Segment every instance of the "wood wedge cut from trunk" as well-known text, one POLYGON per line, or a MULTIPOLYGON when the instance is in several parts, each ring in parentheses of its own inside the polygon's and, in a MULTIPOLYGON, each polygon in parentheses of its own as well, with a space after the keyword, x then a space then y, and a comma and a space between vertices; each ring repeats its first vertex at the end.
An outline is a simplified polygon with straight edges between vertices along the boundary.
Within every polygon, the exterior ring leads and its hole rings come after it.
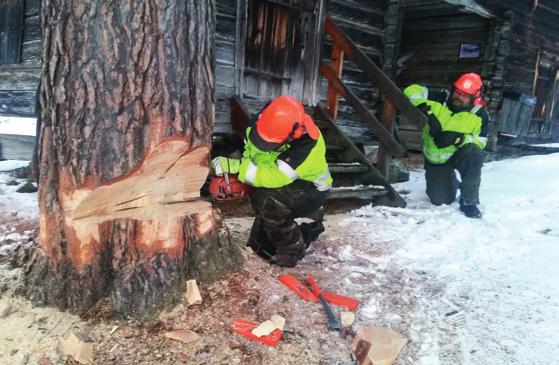
POLYGON ((142 164, 130 174, 107 184, 96 187, 89 191, 77 191, 72 195, 76 197, 86 195, 77 205, 72 215, 74 220, 83 223, 100 223, 106 220, 125 218, 141 220, 147 220, 172 218, 196 213, 203 214, 211 210, 211 204, 199 199, 200 190, 208 174, 207 159, 209 151, 207 147, 202 147, 189 151, 189 145, 186 140, 178 139, 170 139, 156 146, 146 157, 142 164))

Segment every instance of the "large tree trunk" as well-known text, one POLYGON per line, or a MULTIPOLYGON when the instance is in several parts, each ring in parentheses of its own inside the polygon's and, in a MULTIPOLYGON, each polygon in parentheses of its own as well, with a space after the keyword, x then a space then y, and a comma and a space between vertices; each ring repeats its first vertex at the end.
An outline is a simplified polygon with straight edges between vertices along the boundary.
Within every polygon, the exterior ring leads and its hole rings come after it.
POLYGON ((41 85, 42 127, 40 142, 40 245, 28 266, 24 291, 37 304, 52 304, 77 312, 85 311, 103 298, 110 298, 116 314, 150 315, 153 309, 172 302, 181 294, 185 279, 211 280, 238 262, 239 255, 209 204, 198 199, 200 188, 206 178, 214 115, 213 40, 215 17, 213 0, 135 0, 86 2, 65 0, 44 0, 42 6, 43 50, 43 69, 41 85))

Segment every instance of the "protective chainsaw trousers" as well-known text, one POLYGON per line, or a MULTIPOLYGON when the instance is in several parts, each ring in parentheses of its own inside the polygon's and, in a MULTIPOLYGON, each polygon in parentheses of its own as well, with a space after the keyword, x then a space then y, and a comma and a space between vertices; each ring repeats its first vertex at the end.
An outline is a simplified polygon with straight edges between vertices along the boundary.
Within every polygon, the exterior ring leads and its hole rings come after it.
POLYGON ((479 204, 479 190, 481 179, 481 172, 484 156, 483 152, 479 147, 474 144, 467 144, 458 150, 451 158, 448 162, 438 165, 433 164, 426 160, 425 162, 426 180, 426 192, 431 201, 434 205, 450 204, 455 201, 458 188, 460 188, 462 202, 467 205, 472 205, 479 204), (462 181, 459 183, 456 177, 455 170, 459 172, 462 181))
POLYGON ((323 212, 323 204, 326 197, 326 192, 318 191, 310 181, 297 180, 284 187, 272 189, 266 188, 256 188, 251 195, 251 203, 256 215, 247 245, 252 248, 255 253, 275 264, 286 267, 293 267, 305 254, 305 250, 312 241, 317 239, 319 234, 325 229, 322 224, 323 212), (298 225, 294 218, 309 217, 315 222, 298 225))

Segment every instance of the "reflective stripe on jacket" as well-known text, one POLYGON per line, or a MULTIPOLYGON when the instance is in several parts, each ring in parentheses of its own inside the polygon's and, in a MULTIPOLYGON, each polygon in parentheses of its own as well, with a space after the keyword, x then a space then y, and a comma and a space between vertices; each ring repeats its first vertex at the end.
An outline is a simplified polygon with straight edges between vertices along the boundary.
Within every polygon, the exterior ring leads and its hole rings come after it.
MULTIPOLYGON (((321 135, 306 155, 302 157, 300 162, 294 163, 291 161, 281 159, 282 156, 286 155, 291 146, 288 142, 275 151, 267 152, 262 151, 255 147, 248 138, 250 130, 250 126, 246 132, 247 138, 238 176, 239 180, 255 187, 278 188, 289 184, 298 179, 313 182, 318 191, 326 191, 330 189, 333 181, 329 171, 325 156, 326 150, 324 141, 321 135)), ((296 140, 291 143, 295 144, 296 140)))
POLYGON ((454 145, 442 148, 437 147, 430 133, 430 128, 427 123, 423 128, 422 134, 423 144, 423 154, 428 161, 434 164, 442 164, 447 162, 459 148, 468 143, 473 143, 484 150, 488 138, 480 136, 482 125, 482 118, 475 113, 479 110, 479 106, 474 107, 471 111, 465 112, 453 113, 445 104, 437 101, 429 100, 429 89, 423 86, 414 84, 407 87, 404 91, 404 93, 416 107, 421 104, 426 103, 431 107, 431 111, 437 118, 441 125, 442 131, 452 131, 464 134, 464 140, 461 145, 457 146, 454 145))

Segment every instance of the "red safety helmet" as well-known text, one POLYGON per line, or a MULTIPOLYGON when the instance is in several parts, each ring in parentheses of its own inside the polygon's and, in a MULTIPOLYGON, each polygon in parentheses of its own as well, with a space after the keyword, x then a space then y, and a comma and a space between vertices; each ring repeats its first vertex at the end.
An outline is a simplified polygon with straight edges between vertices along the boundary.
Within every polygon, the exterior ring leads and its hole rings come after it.
POLYGON ((310 116, 305 113, 303 105, 296 99, 290 96, 283 95, 275 99, 263 110, 258 119, 255 127, 252 128, 249 134, 249 140, 258 148, 263 151, 271 151, 277 148, 292 138, 296 139, 307 133, 312 139, 317 140, 320 134, 319 130, 310 116))
POLYGON ((476 99, 481 97, 481 93, 483 85, 482 79, 478 74, 474 73, 466 73, 461 76, 454 82, 453 87, 458 90, 462 92, 472 96, 476 99))

